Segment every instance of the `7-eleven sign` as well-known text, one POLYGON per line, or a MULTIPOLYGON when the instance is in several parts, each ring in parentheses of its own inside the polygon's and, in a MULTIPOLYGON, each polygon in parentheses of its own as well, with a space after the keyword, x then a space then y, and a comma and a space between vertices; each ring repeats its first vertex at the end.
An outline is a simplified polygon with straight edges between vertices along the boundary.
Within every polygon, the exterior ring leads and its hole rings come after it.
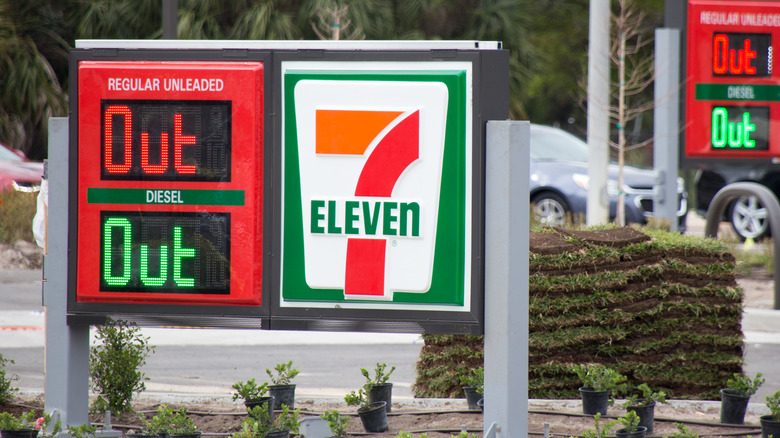
POLYGON ((286 62, 282 64, 283 81, 283 210, 281 306, 332 306, 334 301, 344 308, 420 308, 453 310, 453 305, 469 311, 471 191, 471 158, 470 63, 412 63, 286 62))

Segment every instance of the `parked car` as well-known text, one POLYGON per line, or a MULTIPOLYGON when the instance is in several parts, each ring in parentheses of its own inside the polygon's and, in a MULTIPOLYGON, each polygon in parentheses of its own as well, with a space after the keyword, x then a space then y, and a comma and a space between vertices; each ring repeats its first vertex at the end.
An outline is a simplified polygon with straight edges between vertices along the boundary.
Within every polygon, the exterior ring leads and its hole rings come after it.
MULTIPOLYGON (((557 128, 531 124, 530 199, 536 218, 540 223, 553 226, 563 225, 570 216, 573 220, 586 214, 588 179, 588 145, 577 137, 557 128)), ((646 224, 649 217, 653 217, 653 194, 654 174, 653 170, 624 165, 625 214, 627 223, 646 224)), ((609 212, 610 220, 614 220, 617 211, 618 189, 618 164, 610 163, 607 170, 608 180, 609 212)), ((677 217, 679 231, 684 232, 686 228, 687 208, 687 196, 682 178, 677 179, 678 204, 677 217)))
MULTIPOLYGON (((696 197, 696 212, 706 217, 707 211, 714 196, 720 189, 729 184, 737 182, 753 182, 761 184, 770 189, 776 196, 780 197, 780 172, 774 172, 766 169, 741 167, 739 168, 726 168, 702 170, 697 171, 694 181, 696 197)), ((738 198, 727 206, 722 220, 729 222, 739 238, 743 240, 750 238, 757 240, 770 236, 770 232, 767 209, 763 206, 755 196, 745 196, 738 198)))
POLYGON ((0 143, 0 192, 8 190, 14 190, 26 192, 33 192, 39 190, 43 174, 43 163, 28 160, 21 151, 14 150, 0 143))

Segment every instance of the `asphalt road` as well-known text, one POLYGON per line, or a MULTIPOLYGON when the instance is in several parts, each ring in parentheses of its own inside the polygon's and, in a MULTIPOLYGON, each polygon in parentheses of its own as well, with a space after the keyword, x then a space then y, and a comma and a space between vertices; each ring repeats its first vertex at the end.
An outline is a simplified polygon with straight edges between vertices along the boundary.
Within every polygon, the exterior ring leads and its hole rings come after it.
MULTIPOLYGON (((360 373, 360 367, 372 370, 379 361, 397 367, 392 376, 394 399, 412 399, 411 387, 416 375, 415 368, 422 342, 418 335, 402 334, 301 332, 264 331, 257 330, 144 328, 143 333, 156 348, 143 370, 149 379, 145 396, 229 397, 232 393, 231 384, 255 377, 259 381, 267 381, 266 369, 290 360, 302 373, 294 380, 297 384, 296 397, 341 400, 346 393, 361 386, 366 381, 360 373)), ((16 363, 7 365, 7 370, 20 378, 13 384, 24 391, 41 392, 44 386, 44 309, 41 304, 41 271, 0 271, 0 354, 16 363)))

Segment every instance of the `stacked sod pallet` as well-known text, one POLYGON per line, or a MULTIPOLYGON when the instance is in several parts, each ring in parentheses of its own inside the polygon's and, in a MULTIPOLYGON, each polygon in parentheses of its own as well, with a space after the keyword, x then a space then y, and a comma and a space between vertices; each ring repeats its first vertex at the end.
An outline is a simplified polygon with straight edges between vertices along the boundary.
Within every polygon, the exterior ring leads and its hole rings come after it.
MULTIPOLYGON (((638 231, 630 227, 600 230, 577 231, 553 229, 532 233, 530 241, 529 286, 530 300, 529 387, 532 398, 577 398, 579 382, 572 365, 596 362, 605 364, 628 376, 631 386, 646 383, 677 398, 718 398, 718 390, 732 374, 742 370, 741 293, 735 282, 735 262, 725 247, 717 241, 653 230, 638 231)), ((415 390, 417 396, 460 396, 458 377, 482 357, 481 345, 472 338, 429 336, 421 353, 415 390)))

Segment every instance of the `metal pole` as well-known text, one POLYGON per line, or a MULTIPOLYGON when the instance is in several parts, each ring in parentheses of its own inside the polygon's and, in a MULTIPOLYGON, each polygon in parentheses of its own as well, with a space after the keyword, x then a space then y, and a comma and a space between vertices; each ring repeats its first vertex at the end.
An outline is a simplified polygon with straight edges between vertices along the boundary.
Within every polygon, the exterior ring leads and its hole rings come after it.
POLYGON ((178 0, 162 0, 163 4, 163 39, 169 39, 173 40, 177 39, 178 6, 178 0))
POLYGON ((609 36, 610 14, 608 0, 590 0, 589 17, 588 78, 587 117, 587 142, 589 146, 589 161, 588 168, 589 184, 588 188, 586 222, 588 226, 607 223, 609 218, 609 201, 607 195, 607 169, 609 158, 609 117, 608 119, 610 66, 609 53, 609 36))
POLYGON ((489 431, 493 427, 497 436, 519 437, 528 435, 528 301, 529 223, 528 194, 530 143, 530 123, 514 121, 487 121, 485 221, 485 322, 484 353, 485 375, 484 430, 489 431))
POLYGON ((679 206, 677 191, 677 178, 679 166, 679 91, 680 31, 676 29, 656 29, 655 36, 655 76, 654 91, 655 95, 654 112, 654 167, 656 171, 656 183, 654 189, 654 212, 655 216, 669 221, 672 230, 678 231, 677 211, 679 206))
POLYGON ((89 326, 68 326, 66 319, 68 294, 67 285, 68 225, 68 161, 69 141, 68 118, 49 118, 49 152, 48 156, 49 196, 47 244, 47 253, 44 258, 43 298, 46 325, 45 338, 45 410, 50 413, 59 412, 63 426, 87 424, 89 399, 89 326))

